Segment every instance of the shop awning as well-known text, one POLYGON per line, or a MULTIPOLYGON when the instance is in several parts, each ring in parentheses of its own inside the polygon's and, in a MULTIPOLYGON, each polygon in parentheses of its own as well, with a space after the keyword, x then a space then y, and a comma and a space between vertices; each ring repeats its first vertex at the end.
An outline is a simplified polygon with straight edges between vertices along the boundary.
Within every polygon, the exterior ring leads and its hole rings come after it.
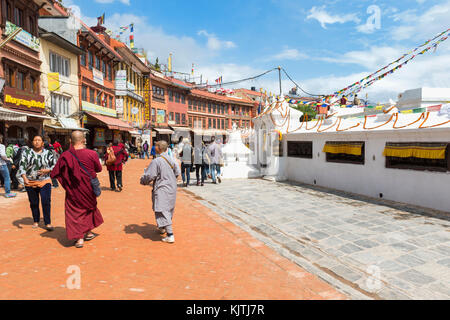
POLYGON ((27 117, 32 117, 50 120, 54 118, 40 114, 36 114, 25 112, 12 110, 1 107, 0 108, 0 120, 26 122, 28 121, 27 117))
POLYGON ((390 157, 411 158, 409 157, 428 159, 445 159, 446 153, 447 143, 387 143, 382 156, 390 157))
POLYGON ((174 132, 174 131, 169 129, 163 128, 152 128, 160 134, 173 134, 174 132))
POLYGON ((347 154, 352 155, 361 156, 363 143, 355 142, 357 143, 347 142, 326 142, 326 143, 323 149, 323 152, 327 153, 340 154, 347 154))
POLYGON ((191 128, 187 127, 181 127, 173 126, 169 126, 175 131, 184 131, 188 132, 191 131, 191 128))
POLYGON ((129 125, 128 123, 116 118, 111 117, 97 114, 89 112, 86 112, 86 114, 104 123, 109 129, 114 130, 127 131, 129 132, 134 131, 134 128, 129 125))

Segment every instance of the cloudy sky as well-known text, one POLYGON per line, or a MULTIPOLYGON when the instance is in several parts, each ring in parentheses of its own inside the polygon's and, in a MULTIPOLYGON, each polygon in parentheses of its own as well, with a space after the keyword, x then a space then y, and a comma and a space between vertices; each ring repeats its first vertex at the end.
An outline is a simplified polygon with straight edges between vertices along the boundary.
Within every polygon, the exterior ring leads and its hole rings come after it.
MULTIPOLYGON (((190 73, 193 62, 196 75, 211 83, 221 75, 226 82, 253 76, 281 65, 301 87, 313 94, 330 94, 345 87, 389 63, 450 27, 450 0, 406 0, 388 1, 366 0, 327 0, 323 1, 297 0, 239 0, 217 1, 195 0, 191 1, 117 0, 63 0, 66 6, 79 6, 83 20, 89 25, 95 25, 97 17, 105 13, 105 26, 115 32, 121 27, 134 23, 135 46, 146 50, 152 63, 158 56, 160 63, 166 63, 169 53, 173 53, 173 67, 175 71, 190 73)), ((441 44, 435 52, 431 51, 414 59, 411 63, 362 92, 360 96, 368 95, 370 101, 384 102, 405 90, 426 86, 437 87, 450 87, 450 39, 441 44)), ((278 94, 278 73, 274 72, 259 79, 241 83, 242 87, 261 87, 278 94)), ((283 75, 282 82, 283 93, 287 91, 294 85, 283 75)))

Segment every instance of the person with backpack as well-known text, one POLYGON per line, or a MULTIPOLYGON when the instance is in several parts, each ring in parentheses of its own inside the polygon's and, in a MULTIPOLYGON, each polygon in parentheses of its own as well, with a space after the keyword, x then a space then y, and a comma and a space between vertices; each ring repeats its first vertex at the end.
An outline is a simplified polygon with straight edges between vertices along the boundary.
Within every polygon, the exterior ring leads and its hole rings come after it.
POLYGON ((123 164, 125 162, 128 160, 128 155, 123 144, 117 142, 119 141, 114 141, 113 145, 107 149, 105 156, 105 162, 107 169, 109 173, 110 185, 111 191, 116 191, 116 181, 117 183, 118 192, 121 192, 123 188, 122 176, 123 164))

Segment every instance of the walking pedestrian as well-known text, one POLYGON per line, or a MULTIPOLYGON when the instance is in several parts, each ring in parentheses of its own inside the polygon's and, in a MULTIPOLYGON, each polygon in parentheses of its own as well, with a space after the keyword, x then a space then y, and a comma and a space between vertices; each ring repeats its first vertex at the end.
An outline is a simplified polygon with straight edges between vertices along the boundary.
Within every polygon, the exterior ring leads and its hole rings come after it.
MULTIPOLYGON (((45 139, 44 146, 44 148, 48 150, 50 152, 52 152, 55 158, 55 164, 59 158, 59 155, 54 146, 51 142, 51 138, 47 136, 45 139)), ((57 179, 52 179, 52 186, 53 188, 57 188, 59 186, 58 183, 57 179)), ((60 144, 59 147, 61 147, 60 144)))
POLYGON ((193 151, 193 150, 188 138, 184 138, 183 141, 183 146, 181 150, 180 156, 181 166, 181 174, 184 186, 188 187, 190 183, 190 174, 192 165, 193 151))
POLYGON ((155 145, 154 143, 151 149, 150 155, 152 156, 152 159, 155 159, 156 157, 155 145))
POLYGON ((53 231, 54 229, 51 224, 51 198, 52 182, 50 177, 50 173, 56 164, 53 153, 44 148, 44 142, 42 136, 36 135, 32 141, 32 148, 26 149, 22 155, 19 167, 19 173, 23 178, 29 201, 34 223, 32 228, 37 228, 40 220, 40 216, 39 199, 41 201, 45 227, 48 231, 53 231))
POLYGON ((162 241, 168 243, 174 243, 175 240, 172 226, 173 222, 173 216, 175 207, 177 188, 177 180, 180 174, 180 168, 177 162, 168 156, 167 150, 168 146, 167 141, 158 141, 155 146, 155 150, 158 156, 155 160, 153 160, 145 171, 143 176, 141 177, 140 182, 143 185, 150 185, 153 181, 152 199, 153 209, 158 227, 162 236, 166 232, 166 237, 162 238, 162 241))
MULTIPOLYGON (((215 142, 215 136, 211 137, 211 143, 208 147, 208 151, 211 163, 210 166, 210 171, 212 179, 214 184, 216 184, 216 172, 220 172, 220 163, 222 156, 222 151, 220 145, 215 142)), ((217 176, 217 180, 220 184, 221 183, 221 179, 220 175, 217 176)))
POLYGON ((147 141, 146 140, 142 147, 144 155, 144 157, 143 155, 144 160, 146 155, 148 160, 150 158, 149 154, 148 150, 149 152, 149 146, 147 141))
POLYGON ((206 167, 209 166, 209 162, 210 162, 208 154, 207 149, 203 141, 202 140, 201 145, 196 146, 194 150, 194 161, 196 174, 197 186, 202 185, 200 186, 204 186, 204 182, 206 178, 206 167), (201 181, 200 178, 199 173, 200 175, 201 173, 201 181))
POLYGON ((5 191, 5 197, 8 198, 12 198, 16 196, 16 193, 11 193, 11 184, 10 173, 8 169, 8 163, 9 161, 6 155, 6 149, 4 144, 3 146, 3 136, 4 135, 0 134, 0 174, 3 178, 4 185, 5 191))
POLYGON ((51 177, 57 179, 66 192, 65 203, 65 221, 67 238, 70 240, 75 240, 75 247, 82 248, 85 241, 89 241, 98 236, 91 231, 103 223, 103 218, 97 206, 97 201, 95 192, 91 180, 96 178, 98 173, 102 171, 102 167, 98 156, 96 152, 86 148, 86 140, 84 134, 80 131, 73 131, 71 135, 71 144, 70 149, 62 154, 51 174, 51 177))
POLYGON ((116 191, 116 181, 117 183, 118 192, 121 192, 123 187, 122 177, 123 163, 128 160, 128 155, 123 144, 117 142, 119 141, 114 141, 113 146, 109 147, 105 156, 105 162, 109 173, 110 185, 111 191, 116 191))

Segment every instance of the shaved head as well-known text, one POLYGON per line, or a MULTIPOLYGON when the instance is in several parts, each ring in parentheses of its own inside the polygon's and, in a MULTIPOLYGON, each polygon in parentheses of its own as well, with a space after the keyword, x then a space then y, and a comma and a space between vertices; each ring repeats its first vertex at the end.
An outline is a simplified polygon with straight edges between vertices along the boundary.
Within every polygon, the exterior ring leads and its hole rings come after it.
POLYGON ((159 151, 162 153, 166 152, 168 148, 168 143, 166 141, 162 140, 163 141, 157 141, 155 144, 155 148, 158 147, 159 151))
POLYGON ((80 131, 76 130, 78 131, 73 131, 71 135, 71 139, 73 144, 82 143, 85 138, 84 133, 80 131))

